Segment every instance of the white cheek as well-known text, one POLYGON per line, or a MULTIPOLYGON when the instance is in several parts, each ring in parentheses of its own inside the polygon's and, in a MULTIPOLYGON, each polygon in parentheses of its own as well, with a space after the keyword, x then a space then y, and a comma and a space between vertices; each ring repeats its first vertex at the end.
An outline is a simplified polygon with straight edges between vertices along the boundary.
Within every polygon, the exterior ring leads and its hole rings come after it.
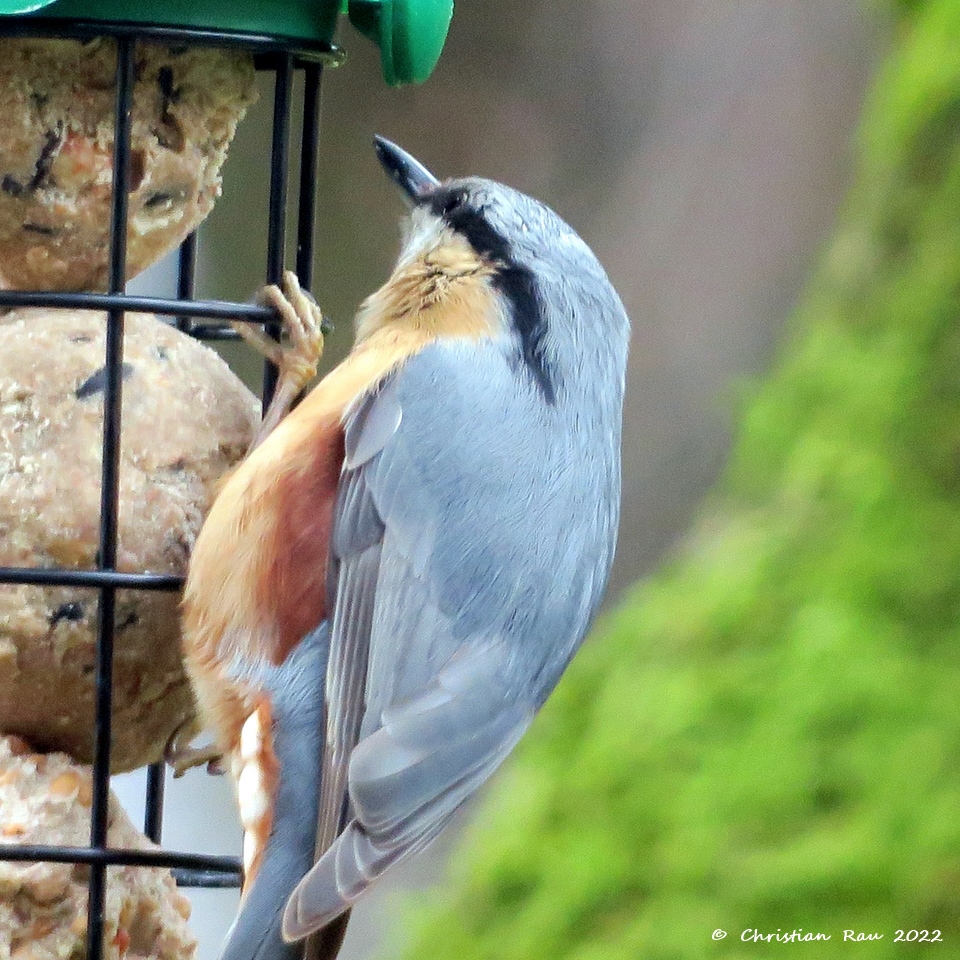
POLYGON ((449 229, 442 220, 423 207, 418 207, 413 210, 405 222, 401 251, 397 263, 397 267, 405 266, 442 244, 449 236, 449 229))

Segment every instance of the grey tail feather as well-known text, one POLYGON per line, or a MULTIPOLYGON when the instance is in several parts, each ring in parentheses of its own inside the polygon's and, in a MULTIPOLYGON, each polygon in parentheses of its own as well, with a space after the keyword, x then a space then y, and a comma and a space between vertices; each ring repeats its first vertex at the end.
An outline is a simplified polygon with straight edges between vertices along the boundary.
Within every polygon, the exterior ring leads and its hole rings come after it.
POLYGON ((313 864, 313 851, 319 807, 320 773, 324 741, 324 693, 329 644, 329 628, 326 623, 303 639, 282 665, 267 671, 264 687, 271 701, 275 753, 280 766, 279 783, 274 802, 274 827, 263 853, 260 869, 244 895, 237 917, 229 933, 219 960, 300 960, 304 945, 284 942, 281 932, 283 913, 289 895, 313 864))

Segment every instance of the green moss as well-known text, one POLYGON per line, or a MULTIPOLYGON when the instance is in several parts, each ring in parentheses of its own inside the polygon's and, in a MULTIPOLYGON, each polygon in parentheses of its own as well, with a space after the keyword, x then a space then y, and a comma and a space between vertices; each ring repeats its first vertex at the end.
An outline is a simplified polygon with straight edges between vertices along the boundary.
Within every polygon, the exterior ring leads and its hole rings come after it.
POLYGON ((415 914, 409 958, 436 960, 592 960, 769 956, 796 949, 808 956, 915 956, 918 946, 893 943, 898 927, 943 930, 937 956, 958 956, 960 937, 960 3, 900 3, 904 28, 864 112, 858 177, 835 239, 794 321, 795 336, 772 374, 745 405, 730 468, 680 557, 606 617, 490 794, 454 866, 449 894, 415 914), (740 931, 796 928, 833 934, 830 943, 799 945, 742 943, 740 931), (843 929, 883 932, 882 941, 860 946, 842 943, 843 929), (710 940, 720 926, 731 933, 723 943, 710 940))

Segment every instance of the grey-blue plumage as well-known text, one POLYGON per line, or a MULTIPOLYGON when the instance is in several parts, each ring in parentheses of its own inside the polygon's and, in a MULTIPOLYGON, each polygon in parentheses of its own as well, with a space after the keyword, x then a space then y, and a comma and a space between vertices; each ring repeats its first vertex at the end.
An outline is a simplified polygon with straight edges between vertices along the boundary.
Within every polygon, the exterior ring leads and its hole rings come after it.
POLYGON ((481 339, 441 338, 407 361, 349 414, 346 423, 346 457, 334 513, 330 568, 330 663, 326 681, 327 723, 317 850, 323 854, 292 894, 284 916, 284 937, 301 938, 342 913, 387 867, 427 844, 516 744, 581 642, 602 598, 613 556, 620 503, 620 431, 628 326, 624 308, 595 257, 572 230, 543 205, 501 185, 474 179, 445 184, 419 197, 420 215, 437 217, 469 239, 479 253, 499 264, 494 283, 503 321, 499 335, 481 339))

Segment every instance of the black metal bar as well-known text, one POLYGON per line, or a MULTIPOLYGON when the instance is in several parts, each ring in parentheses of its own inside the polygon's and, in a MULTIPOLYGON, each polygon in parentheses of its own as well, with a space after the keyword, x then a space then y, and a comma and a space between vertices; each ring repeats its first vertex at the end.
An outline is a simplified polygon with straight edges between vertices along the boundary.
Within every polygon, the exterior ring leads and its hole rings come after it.
POLYGON ((88 864, 98 867, 121 865, 156 867, 181 867, 191 869, 216 871, 231 876, 238 876, 242 870, 239 858, 231 857, 160 850, 146 850, 100 847, 79 847, 36 845, 6 846, 0 845, 0 861, 26 861, 88 864))
MULTIPOLYGON (((275 80, 269 195, 266 280, 267 284, 279 284, 282 279, 285 254, 287 185, 287 173, 289 162, 289 144, 290 110, 293 72, 293 56, 288 54, 281 62, 277 69, 275 80)), ((264 362, 262 397, 263 409, 267 408, 276 386, 277 371, 274 365, 264 362)), ((266 329, 269 335, 279 339, 279 328, 268 325, 266 329)))
POLYGON ((218 341, 224 341, 237 340, 241 339, 239 334, 230 327, 219 326, 215 325, 197 324, 192 327, 190 332, 191 336, 201 340, 218 341))
MULTIPOLYGON (((159 762, 148 766, 145 792, 144 833, 152 842, 160 844, 162 835, 165 783, 165 763, 159 762)), ((194 229, 179 246, 178 258, 177 299, 183 301, 189 301, 193 298, 195 284, 197 249, 197 233, 194 229)), ((181 332, 191 333, 194 322, 191 315, 178 317, 176 325, 181 332)))
POLYGON ((269 195, 266 282, 270 284, 278 284, 282 279, 285 250, 287 185, 287 171, 289 160, 289 139, 292 80, 292 55, 287 55, 278 68, 275 78, 269 195))
MULTIPOLYGON (((183 242, 180 247, 178 259, 178 279, 177 298, 182 301, 189 301, 193 298, 195 282, 197 247, 197 233, 193 230, 183 242)), ((195 314, 178 318, 177 327, 184 332, 190 332, 192 327, 192 318, 195 314)))
POLYGON ((157 845, 161 842, 163 816, 165 773, 165 765, 162 761, 149 765, 147 772, 147 779, 145 801, 144 834, 157 845))
POLYGON ((309 65, 304 70, 304 98, 301 140, 297 235, 296 270, 301 286, 308 291, 313 287, 314 226, 316 210, 317 176, 317 162, 319 139, 321 66, 309 65))
MULTIPOLYGON (((122 394, 123 309, 109 310, 106 337, 106 376, 104 403, 100 515, 99 565, 106 569, 115 568, 117 553, 119 497, 119 462, 122 394)), ((112 725, 112 680, 116 593, 112 586, 101 587, 98 611, 95 666, 95 729, 92 779, 91 846, 105 847, 108 830, 110 757, 112 725)), ((126 37, 117 39, 117 56, 109 276, 109 293, 122 293, 125 287, 128 198, 132 96, 134 79, 134 40, 126 37)), ((105 915, 106 869, 103 863, 92 863, 89 880, 87 947, 87 960, 102 960, 105 915)))
POLYGON ((182 587, 184 578, 179 575, 119 572, 114 570, 73 570, 55 568, 0 567, 0 583, 11 584, 24 584, 50 587, 55 586, 86 588, 118 588, 153 591, 179 591, 182 587))
POLYGON ((182 301, 163 298, 136 296, 120 293, 113 294, 0 291, 0 307, 29 307, 62 308, 101 311, 115 309, 127 312, 147 312, 173 316, 203 317, 210 319, 236 320, 263 323, 277 322, 277 314, 272 308, 253 304, 243 304, 220 301, 182 301))
POLYGON ((178 886, 182 887, 209 888, 235 888, 241 885, 242 875, 242 869, 238 860, 236 867, 236 872, 227 874, 217 870, 206 870, 184 869, 174 867, 171 871, 173 877, 178 886))

